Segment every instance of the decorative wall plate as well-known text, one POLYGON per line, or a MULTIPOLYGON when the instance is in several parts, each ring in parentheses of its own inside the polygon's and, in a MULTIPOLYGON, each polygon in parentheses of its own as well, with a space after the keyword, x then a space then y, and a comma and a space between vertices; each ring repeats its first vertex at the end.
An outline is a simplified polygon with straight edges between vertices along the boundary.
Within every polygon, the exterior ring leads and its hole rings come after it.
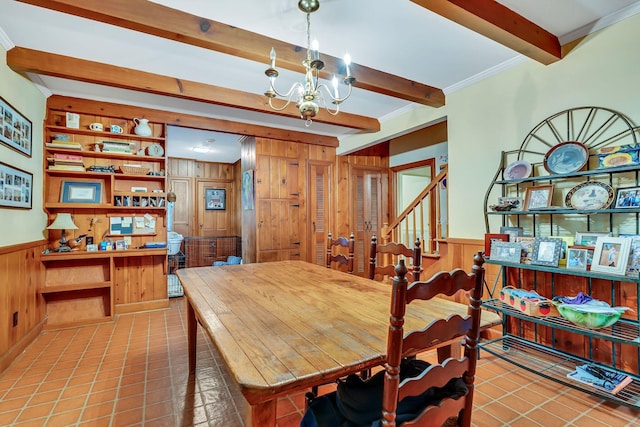
POLYGON ((508 180, 514 180, 526 178, 530 176, 532 170, 532 166, 529 162, 522 160, 516 161, 508 165, 504 172, 504 177, 508 180))
POLYGON ((589 154, 587 147, 583 143, 575 141, 568 141, 556 145, 548 151, 544 158, 544 166, 547 171, 554 174, 566 174, 578 171, 588 162, 589 154))
POLYGON ((567 207, 582 210, 590 210, 605 209, 610 206, 614 199, 614 191, 612 187, 602 182, 589 181, 577 185, 568 192, 565 198, 565 203, 567 207))
POLYGON ((603 167, 614 167, 621 166, 638 163, 638 151, 634 152, 620 152, 607 155, 603 157, 600 161, 603 167))

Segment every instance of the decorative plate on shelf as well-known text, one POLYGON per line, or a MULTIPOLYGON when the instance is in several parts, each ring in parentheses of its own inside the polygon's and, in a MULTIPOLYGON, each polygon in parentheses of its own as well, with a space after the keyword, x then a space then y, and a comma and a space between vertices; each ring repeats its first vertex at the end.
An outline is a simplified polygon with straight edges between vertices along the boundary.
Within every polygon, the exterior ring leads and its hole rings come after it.
POLYGON ((614 191, 612 187, 602 182, 588 181, 577 185, 568 192, 565 198, 565 203, 567 207, 582 210, 590 210, 605 209, 610 206, 614 199, 614 191))
POLYGON ((589 154, 587 147, 583 143, 575 141, 568 141, 556 145, 547 152, 544 158, 544 166, 547 171, 554 174, 566 174, 578 171, 584 167, 588 160, 589 154))
POLYGON ((638 152, 618 152, 620 153, 615 153, 604 156, 601 161, 603 167, 614 167, 621 166, 638 163, 638 152))
POLYGON ((514 180, 526 178, 530 176, 532 170, 532 166, 529 162, 522 160, 516 161, 508 165, 504 172, 504 177, 508 180, 514 180))

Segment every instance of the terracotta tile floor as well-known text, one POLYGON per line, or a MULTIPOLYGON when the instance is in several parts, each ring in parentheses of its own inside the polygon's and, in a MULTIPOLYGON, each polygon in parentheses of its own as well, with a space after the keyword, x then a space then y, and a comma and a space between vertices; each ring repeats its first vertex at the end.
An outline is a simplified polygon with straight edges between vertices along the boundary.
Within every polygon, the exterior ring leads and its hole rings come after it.
MULTIPOLYGON (((240 415, 246 410, 246 402, 231 383, 214 349, 201 332, 199 336, 197 376, 190 380, 187 371, 186 326, 184 322, 186 306, 183 298, 172 299, 169 309, 143 313, 117 316, 115 323, 44 332, 0 377, 0 426, 206 426, 231 427, 244 425, 240 415)), ((640 423, 640 414, 625 407, 616 406, 543 379, 483 353, 479 363, 473 424, 477 426, 586 426, 634 426, 640 423)), ((304 403, 303 394, 299 393, 278 400, 278 427, 298 426, 304 403)))

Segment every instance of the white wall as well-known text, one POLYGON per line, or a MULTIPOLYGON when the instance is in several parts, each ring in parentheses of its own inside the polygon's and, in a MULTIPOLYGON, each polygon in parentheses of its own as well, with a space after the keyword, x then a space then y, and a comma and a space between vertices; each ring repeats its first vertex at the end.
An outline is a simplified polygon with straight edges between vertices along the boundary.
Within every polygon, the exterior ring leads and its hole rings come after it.
POLYGON ((529 61, 447 96, 449 159, 449 207, 450 233, 451 237, 481 238, 484 232, 483 202, 485 193, 499 164, 501 150, 512 150, 518 148, 530 130, 547 117, 555 113, 571 108, 585 106, 607 107, 626 115, 636 124, 640 123, 640 51, 638 47, 640 36, 640 15, 636 15, 587 37, 562 60, 549 66, 529 61))
POLYGON ((35 85, 25 78, 9 69, 6 64, 6 50, 0 46, 0 96, 32 122, 32 157, 30 158, 0 144, 0 162, 22 169, 33 174, 33 194, 32 209, 11 209, 0 207, 0 247, 44 239, 47 218, 43 210, 43 193, 42 178, 43 152, 42 148, 43 140, 43 129, 42 124, 45 116, 46 100, 44 96, 35 85))

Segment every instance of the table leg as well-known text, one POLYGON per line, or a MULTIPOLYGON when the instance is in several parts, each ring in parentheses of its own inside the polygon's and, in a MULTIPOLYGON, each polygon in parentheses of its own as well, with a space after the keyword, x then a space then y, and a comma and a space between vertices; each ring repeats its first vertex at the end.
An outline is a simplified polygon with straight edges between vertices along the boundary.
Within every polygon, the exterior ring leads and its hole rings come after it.
POLYGON ((254 405, 251 405, 246 424, 247 427, 275 427, 276 423, 276 406, 277 398, 254 405))
POLYGON ((189 373, 194 375, 196 366, 196 355, 197 333, 197 323, 195 313, 190 301, 188 301, 187 308, 187 326, 188 348, 188 357, 189 373))

